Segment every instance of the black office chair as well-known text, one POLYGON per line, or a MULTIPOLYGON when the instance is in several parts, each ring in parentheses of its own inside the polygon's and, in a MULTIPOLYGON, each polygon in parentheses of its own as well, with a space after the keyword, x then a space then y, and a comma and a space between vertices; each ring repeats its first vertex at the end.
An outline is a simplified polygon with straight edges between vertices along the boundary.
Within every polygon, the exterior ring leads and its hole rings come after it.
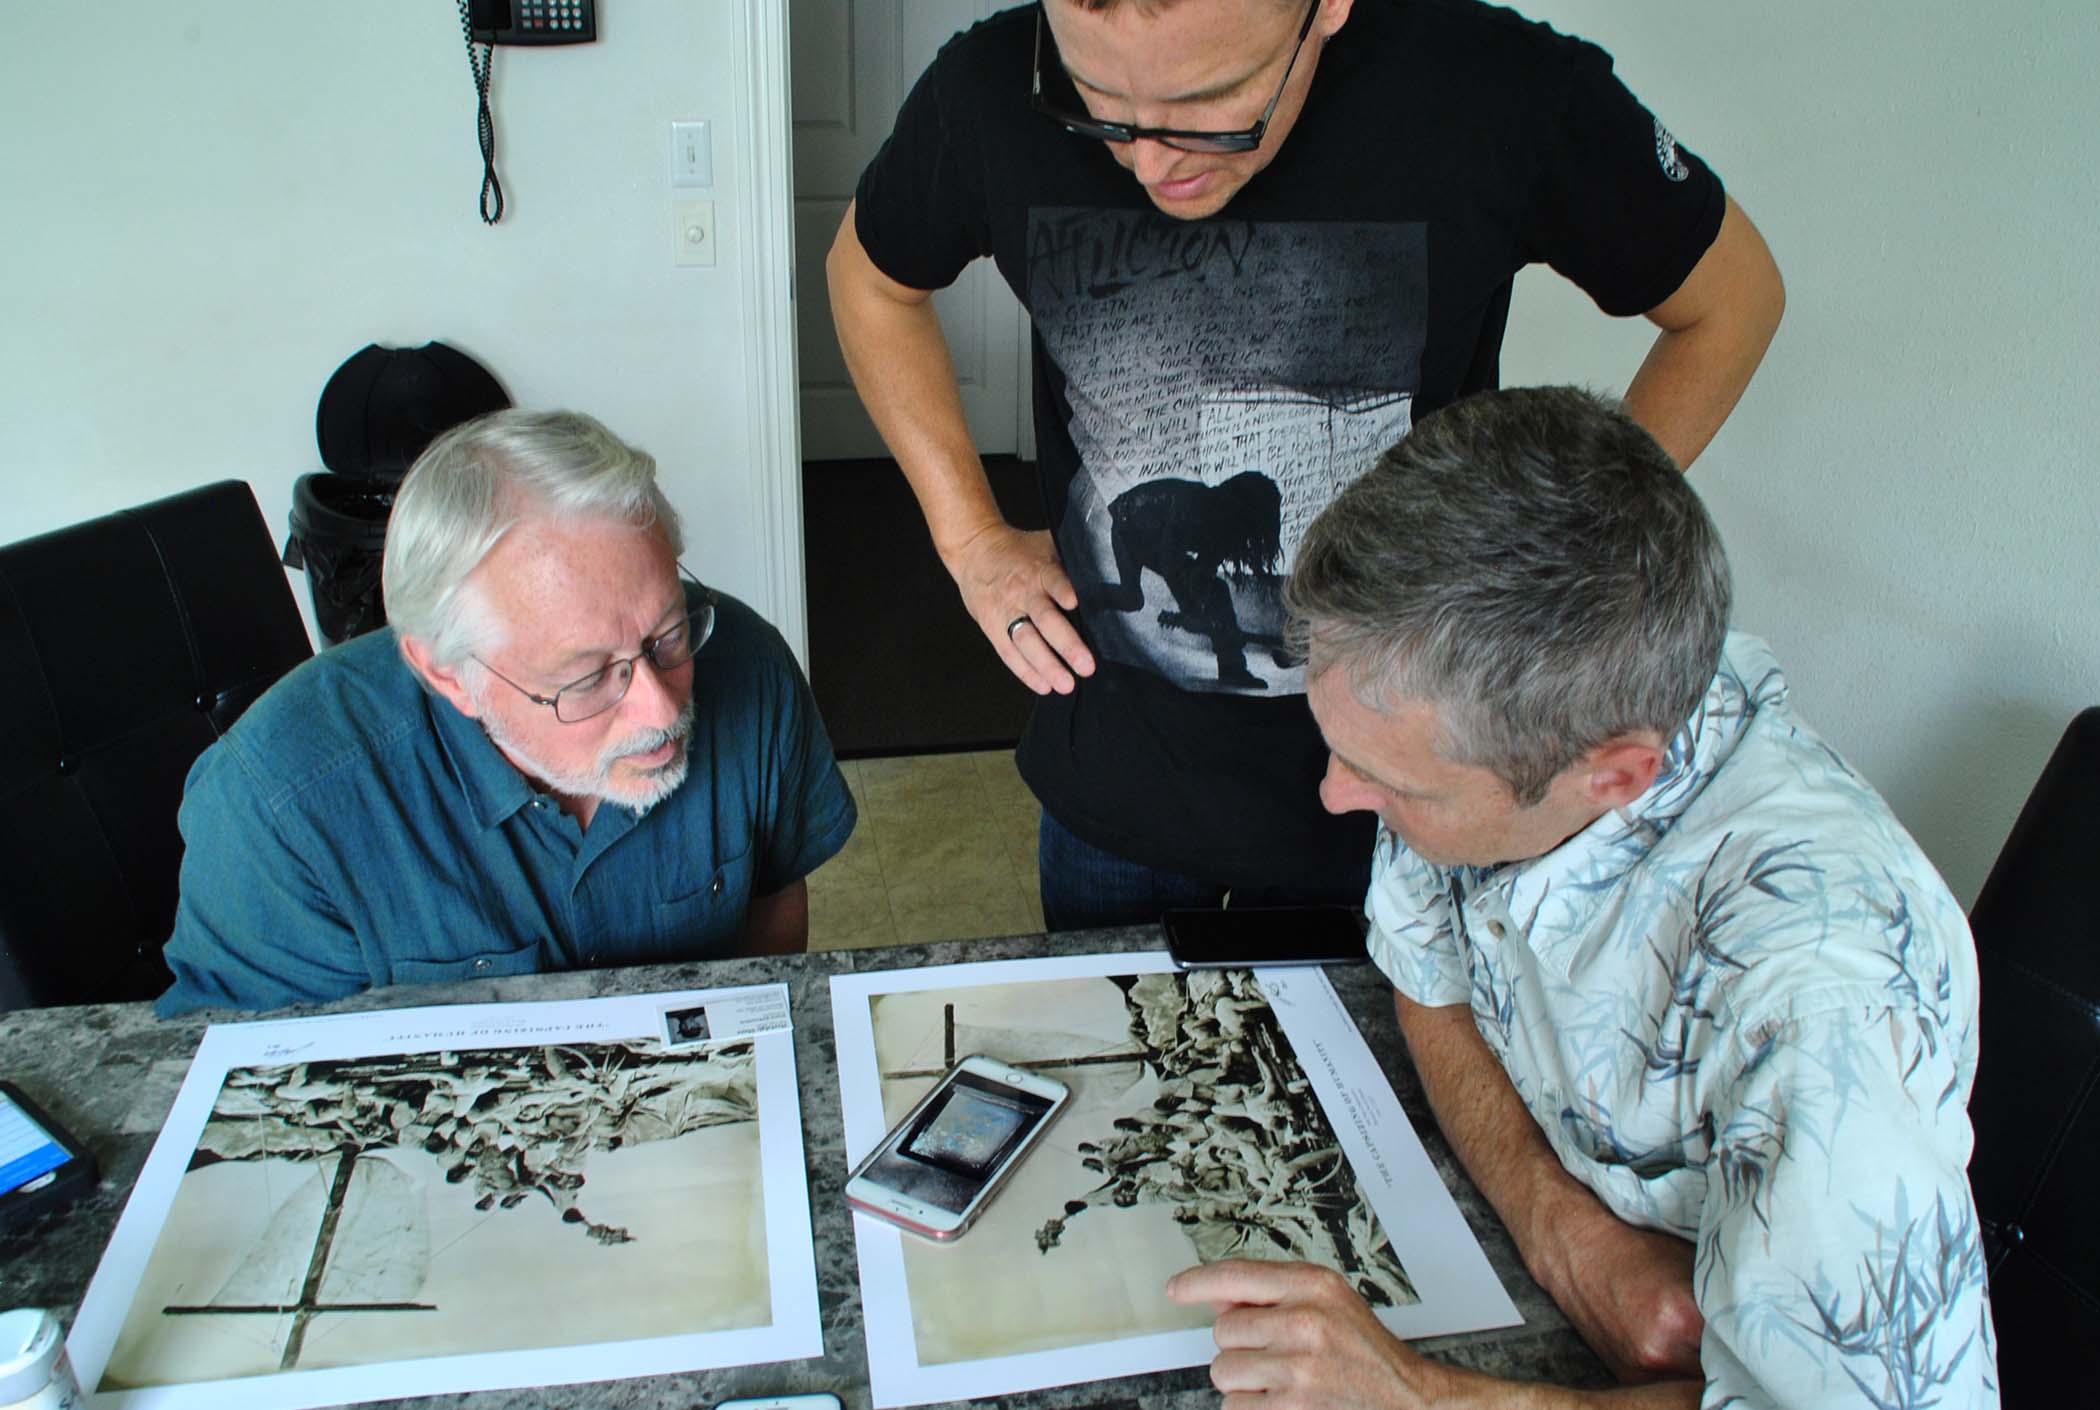
POLYGON ((182 845, 175 819, 188 767, 271 683, 312 653, 268 528, 247 485, 229 480, 0 548, 0 1010, 151 997, 170 982, 159 954, 172 926, 182 845))
POLYGON ((1994 1318, 1999 1337, 2002 1402, 2008 1407, 2073 1403, 2100 1385, 2100 1071, 2100 707, 2076 717, 2032 792, 1972 911, 1981 982, 1981 1055, 1970 1109, 1977 1139, 1970 1174, 1984 1228, 1994 1318))

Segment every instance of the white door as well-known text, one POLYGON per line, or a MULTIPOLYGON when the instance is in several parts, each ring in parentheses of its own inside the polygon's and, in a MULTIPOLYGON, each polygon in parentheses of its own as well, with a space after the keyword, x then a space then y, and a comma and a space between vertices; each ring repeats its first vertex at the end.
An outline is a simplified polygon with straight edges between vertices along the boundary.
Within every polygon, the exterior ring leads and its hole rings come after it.
MULTIPOLYGON (((851 385, 833 332, 823 261, 864 167, 888 135, 905 94, 948 37, 1011 0, 790 0, 797 312, 802 453, 809 460, 874 457, 888 454, 851 385)), ((1033 439, 1026 421, 1026 325, 1021 309, 989 261, 980 261, 934 299, 959 376, 966 418, 981 453, 1033 453, 1033 439)))

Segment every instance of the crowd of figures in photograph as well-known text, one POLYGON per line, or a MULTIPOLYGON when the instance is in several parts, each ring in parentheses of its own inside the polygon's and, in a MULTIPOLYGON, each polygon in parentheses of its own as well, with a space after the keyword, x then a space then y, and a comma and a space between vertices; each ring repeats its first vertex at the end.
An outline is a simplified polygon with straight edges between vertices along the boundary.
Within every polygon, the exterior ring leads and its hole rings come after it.
POLYGON ((1242 969, 1114 978, 1129 1011, 1131 1037, 1159 1080, 1160 1092, 1148 1108, 1117 1118, 1113 1138, 1080 1145, 1086 1167, 1105 1178, 1038 1231, 1038 1244, 1047 1254, 1059 1244, 1068 1222, 1101 1205, 1127 1207, 1146 1201, 1168 1205, 1204 1262, 1240 1257, 1311 1261, 1341 1271, 1374 1307, 1413 1303, 1417 1295, 1360 1188, 1307 1077, 1255 979, 1242 969))
POLYGON ((600 1243, 627 1242, 628 1231, 589 1219, 580 1202, 589 1155, 756 1118, 756 1071, 749 1041, 703 1053, 665 1053, 652 1041, 454 1051, 230 1070, 190 1165, 194 1171, 222 1160, 325 1158, 387 1148, 420 1150, 438 1159, 449 1183, 471 1183, 477 1210, 512 1209, 536 1193, 600 1243))

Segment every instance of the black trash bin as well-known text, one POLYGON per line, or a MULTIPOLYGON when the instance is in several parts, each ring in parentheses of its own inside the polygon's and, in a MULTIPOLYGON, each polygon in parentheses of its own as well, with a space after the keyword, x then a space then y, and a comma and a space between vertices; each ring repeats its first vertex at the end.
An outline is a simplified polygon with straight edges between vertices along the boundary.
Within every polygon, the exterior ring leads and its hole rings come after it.
POLYGON ((475 360, 440 342, 417 348, 384 348, 370 344, 337 368, 322 393, 316 416, 316 435, 326 472, 305 473, 295 483, 284 563, 306 571, 317 629, 325 645, 333 645, 386 624, 380 578, 386 529, 396 491, 411 463, 438 434, 472 417, 512 405, 494 377, 475 360))

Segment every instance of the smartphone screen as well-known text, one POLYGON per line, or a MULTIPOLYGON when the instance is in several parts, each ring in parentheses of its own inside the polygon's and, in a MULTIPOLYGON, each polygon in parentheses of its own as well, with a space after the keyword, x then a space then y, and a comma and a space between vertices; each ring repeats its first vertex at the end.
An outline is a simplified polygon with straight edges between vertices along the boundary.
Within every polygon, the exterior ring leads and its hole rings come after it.
POLYGON ((0 1195, 8 1194, 64 1166, 72 1157, 71 1153, 4 1092, 0 1092, 0 1195))
POLYGON ((1167 910, 1161 918, 1171 956, 1181 968, 1233 968, 1364 961, 1367 956, 1361 912, 1352 906, 1321 906, 1167 910))
POLYGON ((999 1086, 966 1069, 959 1069, 955 1078, 929 1107, 898 1129, 861 1174, 869 1182, 953 1216, 963 1214, 1004 1159, 1047 1116, 1052 1104, 1046 1097, 999 1086))
POLYGON ((976 1057, 964 1058, 849 1178, 846 1194, 855 1206, 937 1239, 960 1233, 1023 1152, 1060 1107, 1068 1090, 1060 1082, 976 1057))

